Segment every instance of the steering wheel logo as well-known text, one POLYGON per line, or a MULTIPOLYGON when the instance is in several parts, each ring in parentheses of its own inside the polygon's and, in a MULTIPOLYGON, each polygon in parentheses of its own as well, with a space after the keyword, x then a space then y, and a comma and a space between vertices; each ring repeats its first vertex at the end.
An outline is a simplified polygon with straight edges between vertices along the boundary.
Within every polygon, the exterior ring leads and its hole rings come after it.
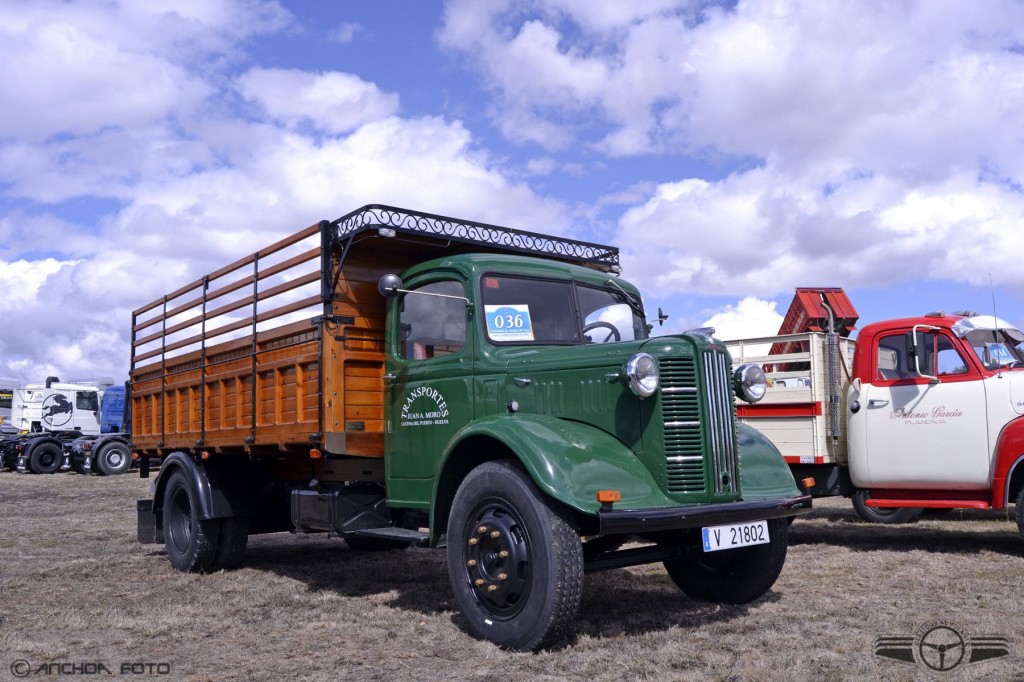
POLYGON ((960 664, 964 659, 967 647, 965 639, 957 630, 945 625, 936 625, 927 630, 920 638, 918 650, 921 660, 927 667, 935 671, 944 672, 951 670, 960 664))

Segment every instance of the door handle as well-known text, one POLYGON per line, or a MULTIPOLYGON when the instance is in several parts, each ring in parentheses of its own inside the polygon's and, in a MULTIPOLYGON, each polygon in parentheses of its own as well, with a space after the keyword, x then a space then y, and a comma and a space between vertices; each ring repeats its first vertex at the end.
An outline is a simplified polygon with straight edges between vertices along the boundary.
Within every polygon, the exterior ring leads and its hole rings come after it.
POLYGON ((869 399, 869 407, 878 407, 885 406, 889 404, 889 400, 879 399, 869 399))
POLYGON ((397 375, 392 373, 388 373, 382 376, 385 381, 392 381, 396 379, 397 379, 397 375))
POLYGON ((532 380, 528 378, 517 377, 513 379, 515 384, 519 387, 526 387, 532 384, 532 380))

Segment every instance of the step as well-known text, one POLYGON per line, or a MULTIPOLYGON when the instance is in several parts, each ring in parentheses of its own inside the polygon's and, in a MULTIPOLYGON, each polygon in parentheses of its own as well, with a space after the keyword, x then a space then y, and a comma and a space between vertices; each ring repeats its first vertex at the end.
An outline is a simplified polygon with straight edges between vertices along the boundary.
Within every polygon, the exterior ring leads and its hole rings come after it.
POLYGON ((362 529, 344 534, 346 535, 404 541, 420 545, 425 545, 429 540, 429 534, 422 531, 410 529, 394 527, 362 529))

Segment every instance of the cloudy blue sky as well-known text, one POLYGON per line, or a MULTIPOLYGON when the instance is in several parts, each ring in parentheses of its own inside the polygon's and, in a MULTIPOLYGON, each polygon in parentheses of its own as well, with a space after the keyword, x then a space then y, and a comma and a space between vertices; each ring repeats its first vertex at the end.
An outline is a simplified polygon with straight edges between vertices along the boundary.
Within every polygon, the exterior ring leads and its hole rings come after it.
POLYGON ((0 374, 37 382, 42 376, 126 378, 131 309, 320 219, 332 219, 367 203, 384 203, 619 245, 626 277, 643 287, 648 308, 669 311, 667 333, 712 323, 729 337, 774 333, 796 286, 845 286, 865 321, 934 309, 992 309, 991 277, 1001 318, 1024 324, 1024 4, 1014 0, 864 0, 859 2, 642 0, 346 0, 179 0, 115 1, 1 0, 0 13, 0 374))

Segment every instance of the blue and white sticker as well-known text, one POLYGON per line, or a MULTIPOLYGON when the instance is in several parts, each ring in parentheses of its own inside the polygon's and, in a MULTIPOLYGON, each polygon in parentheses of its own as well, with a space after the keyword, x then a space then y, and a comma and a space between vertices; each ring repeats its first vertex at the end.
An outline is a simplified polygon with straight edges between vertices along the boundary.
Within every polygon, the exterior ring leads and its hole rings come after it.
POLYGON ((488 335, 491 340, 499 342, 510 341, 534 341, 534 335, 528 305, 485 305, 485 311, 488 335))

